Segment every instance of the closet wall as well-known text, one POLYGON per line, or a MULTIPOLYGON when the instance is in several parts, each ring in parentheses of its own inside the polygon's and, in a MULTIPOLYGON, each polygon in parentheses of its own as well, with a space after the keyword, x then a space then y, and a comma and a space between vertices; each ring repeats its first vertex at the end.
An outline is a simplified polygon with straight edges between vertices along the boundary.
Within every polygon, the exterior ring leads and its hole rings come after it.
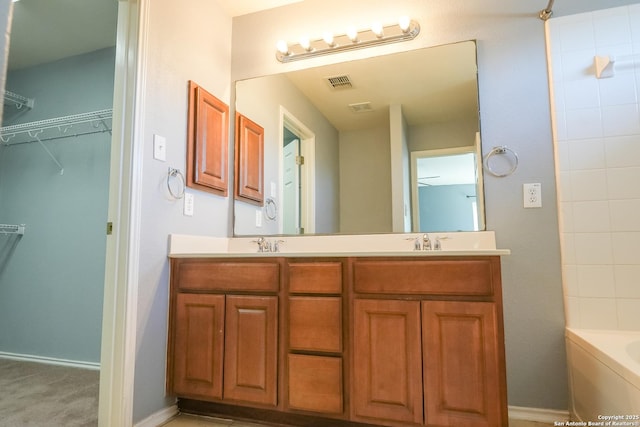
MULTIPOLYGON (((26 224, 26 231, 11 251, 3 250, 9 242, 7 237, 0 237, 0 326, 0 354, 65 360, 96 365, 100 358, 101 331, 111 135, 107 131, 79 137, 72 136, 44 142, 64 168, 63 175, 38 142, 0 147, 0 223, 26 224)), ((3 126, 112 108, 115 49, 109 48, 42 65, 8 72, 6 89, 35 100, 33 109, 16 114, 15 109, 5 106, 3 126)))

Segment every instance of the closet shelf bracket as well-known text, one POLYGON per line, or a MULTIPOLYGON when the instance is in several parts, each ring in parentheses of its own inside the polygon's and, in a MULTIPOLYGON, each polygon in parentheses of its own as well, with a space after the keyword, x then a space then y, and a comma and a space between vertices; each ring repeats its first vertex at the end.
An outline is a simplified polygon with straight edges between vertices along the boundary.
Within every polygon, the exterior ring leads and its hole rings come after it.
POLYGON ((9 105, 13 106, 17 110, 22 110, 24 109, 29 110, 33 108, 34 104, 34 99, 25 97, 16 93, 9 91, 5 91, 4 96, 4 105, 9 105))

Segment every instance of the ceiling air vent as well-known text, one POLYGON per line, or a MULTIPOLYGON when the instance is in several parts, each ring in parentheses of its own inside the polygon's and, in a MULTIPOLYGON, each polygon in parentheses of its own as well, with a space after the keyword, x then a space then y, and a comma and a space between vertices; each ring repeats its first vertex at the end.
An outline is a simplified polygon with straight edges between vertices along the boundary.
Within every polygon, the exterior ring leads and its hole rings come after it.
POLYGON ((339 76, 327 77, 326 80, 332 89, 348 89, 353 87, 352 83, 348 75, 341 75, 339 76))
POLYGON ((348 105, 349 108, 352 112, 357 113, 369 112, 373 111, 373 108, 371 102, 365 102, 349 104, 348 105))

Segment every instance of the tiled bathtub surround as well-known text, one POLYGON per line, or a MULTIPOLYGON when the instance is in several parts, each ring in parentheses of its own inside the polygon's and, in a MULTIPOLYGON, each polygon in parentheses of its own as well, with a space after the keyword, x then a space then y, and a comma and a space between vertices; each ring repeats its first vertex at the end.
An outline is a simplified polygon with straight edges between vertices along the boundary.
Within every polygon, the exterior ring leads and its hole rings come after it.
POLYGON ((568 326, 579 328, 640 330, 640 17, 640 4, 551 19, 546 22, 557 173, 565 305, 568 326), (597 55, 618 57, 638 55, 636 60, 619 60, 615 65, 613 77, 596 79, 593 59, 597 55))

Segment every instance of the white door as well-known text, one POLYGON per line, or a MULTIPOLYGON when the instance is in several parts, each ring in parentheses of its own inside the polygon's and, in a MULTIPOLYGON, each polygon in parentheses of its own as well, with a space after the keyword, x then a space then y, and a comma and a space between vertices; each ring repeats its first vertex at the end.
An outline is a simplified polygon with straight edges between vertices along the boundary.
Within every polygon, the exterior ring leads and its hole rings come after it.
POLYGON ((299 234, 300 222, 300 178, 299 167, 296 160, 300 154, 300 139, 295 139, 284 146, 283 157, 283 234, 299 234))

